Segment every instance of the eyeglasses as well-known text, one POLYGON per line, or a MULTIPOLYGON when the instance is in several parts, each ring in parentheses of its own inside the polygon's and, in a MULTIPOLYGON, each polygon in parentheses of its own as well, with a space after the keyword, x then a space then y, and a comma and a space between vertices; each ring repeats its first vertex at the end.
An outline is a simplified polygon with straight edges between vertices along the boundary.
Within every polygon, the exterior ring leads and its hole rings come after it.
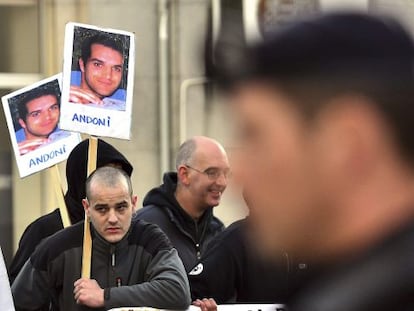
POLYGON ((203 174, 207 176, 209 180, 217 180, 221 175, 222 174, 224 175, 225 179, 227 179, 231 178, 232 175, 230 169, 220 170, 222 169, 216 168, 208 168, 204 171, 201 171, 189 165, 185 164, 186 167, 195 171, 201 174, 203 174))

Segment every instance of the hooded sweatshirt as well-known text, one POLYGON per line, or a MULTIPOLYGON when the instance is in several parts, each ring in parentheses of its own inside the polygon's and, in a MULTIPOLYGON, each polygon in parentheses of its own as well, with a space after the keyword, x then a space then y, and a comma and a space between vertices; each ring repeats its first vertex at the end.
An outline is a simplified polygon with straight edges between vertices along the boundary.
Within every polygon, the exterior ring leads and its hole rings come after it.
MULTIPOLYGON (((67 160, 66 171, 66 176, 68 184, 68 189, 65 197, 65 201, 72 225, 84 219, 84 209, 82 205, 82 201, 86 196, 85 187, 87 172, 88 149, 89 145, 89 140, 85 140, 74 148, 67 160)), ((120 165, 120 168, 126 172, 130 177, 134 168, 132 166, 129 162, 122 154, 111 145, 98 138, 97 168, 111 164, 120 165)))
POLYGON ((144 207, 137 212, 137 218, 156 224, 164 231, 178 252, 187 272, 191 271, 206 250, 208 244, 214 236, 224 229, 223 223, 213 215, 213 208, 207 209, 199 220, 195 221, 180 205, 175 197, 175 193, 177 185, 177 174, 174 172, 165 173, 163 179, 164 183, 160 186, 153 189, 145 196, 143 203, 144 207))
MULTIPOLYGON (((84 140, 74 148, 67 159, 66 170, 68 189, 65 195, 65 201, 71 223, 74 224, 84 219, 84 209, 82 205, 82 201, 85 197, 85 187, 87 171, 87 164, 89 140, 84 140)), ((39 243, 45 238, 62 229, 63 226, 59 209, 56 209, 50 213, 40 217, 30 224, 25 230, 20 240, 18 249, 9 268, 10 284, 14 281, 24 264, 31 255, 39 243)), ((110 164, 119 165, 130 177, 134 169, 127 159, 117 150, 111 145, 98 138, 97 163, 97 168, 110 164)))

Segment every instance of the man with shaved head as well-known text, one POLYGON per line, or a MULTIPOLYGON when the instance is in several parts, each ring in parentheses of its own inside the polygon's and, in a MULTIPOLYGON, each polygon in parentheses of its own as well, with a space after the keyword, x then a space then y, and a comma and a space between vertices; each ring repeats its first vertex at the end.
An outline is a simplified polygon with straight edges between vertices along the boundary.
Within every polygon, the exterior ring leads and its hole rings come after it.
POLYGON ((222 145, 215 140, 204 136, 198 136, 185 141, 178 150, 176 161, 176 172, 169 172, 164 175, 164 183, 160 186, 151 190, 144 199, 144 208, 137 212, 138 218, 157 224, 165 232, 176 248, 183 262, 187 272, 191 271, 206 249, 206 245, 215 235, 223 230, 223 223, 213 215, 213 207, 219 205, 230 174, 230 169, 227 155, 222 145))
POLYGON ((86 213, 91 221, 92 253, 90 279, 80 277, 82 265, 83 222, 79 223, 58 232, 42 242, 18 275, 12 287, 16 310, 50 310, 75 310, 105 310, 127 306, 153 307, 163 309, 186 309, 190 302, 189 285, 183 265, 177 253, 166 236, 157 226, 133 219, 137 198, 133 193, 130 178, 125 172, 117 168, 108 166, 99 168, 86 180, 86 197, 82 202, 86 213))

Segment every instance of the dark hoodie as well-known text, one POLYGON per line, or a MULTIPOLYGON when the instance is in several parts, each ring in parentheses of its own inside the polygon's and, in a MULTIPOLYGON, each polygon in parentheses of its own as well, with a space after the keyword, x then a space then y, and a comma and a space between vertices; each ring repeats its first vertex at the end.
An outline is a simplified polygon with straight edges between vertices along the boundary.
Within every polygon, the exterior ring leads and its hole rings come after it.
MULTIPOLYGON (((89 140, 85 140, 74 148, 68 158, 66 168, 66 176, 68 183, 68 189, 65 196, 65 201, 72 225, 84 219, 84 209, 82 205, 82 199, 86 197, 85 186, 87 171, 87 164, 89 140)), ((129 162, 122 154, 111 145, 100 139, 98 141, 97 164, 97 168, 110 164, 117 164, 121 166, 120 168, 126 172, 130 177, 134 168, 132 166, 129 162)))
MULTIPOLYGON (((84 209, 81 202, 85 195, 85 186, 87 171, 87 163, 89 140, 84 140, 74 148, 67 159, 66 170, 66 176, 68 185, 68 189, 65 195, 65 201, 71 223, 74 224, 84 219, 84 209)), ((45 238, 62 229, 63 226, 59 209, 55 209, 54 211, 37 219, 26 228, 20 240, 18 249, 9 268, 10 284, 14 281, 24 264, 31 255, 39 243, 45 238)), ((118 164, 130 177, 134 169, 127 159, 117 150, 112 146, 99 138, 98 142, 97 161, 97 168, 110 164, 118 164)))
POLYGON ((206 210, 198 222, 194 221, 184 210, 175 198, 175 193, 177 185, 177 174, 173 172, 164 174, 164 183, 160 186, 151 190, 145 197, 143 203, 143 208, 138 211, 137 217, 151 223, 157 224, 167 235, 178 252, 187 272, 191 271, 206 250, 208 244, 213 237, 224 229, 224 225, 218 218, 214 217, 212 208, 206 210))

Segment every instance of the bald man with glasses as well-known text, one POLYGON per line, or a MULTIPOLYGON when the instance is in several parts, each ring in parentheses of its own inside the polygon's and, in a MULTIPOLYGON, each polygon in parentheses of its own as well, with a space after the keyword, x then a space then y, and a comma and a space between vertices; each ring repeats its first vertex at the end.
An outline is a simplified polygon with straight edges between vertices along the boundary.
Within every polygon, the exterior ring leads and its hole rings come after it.
POLYGON ((138 218, 157 224, 167 235, 177 250, 183 262, 187 272, 191 271, 203 254, 209 241, 224 228, 223 223, 213 215, 213 208, 219 205, 231 174, 227 155, 222 145, 215 140, 202 136, 198 136, 185 141, 178 150, 176 161, 176 172, 168 172, 164 176, 162 185, 151 190, 146 196, 143 203, 144 207, 137 213, 138 218))

